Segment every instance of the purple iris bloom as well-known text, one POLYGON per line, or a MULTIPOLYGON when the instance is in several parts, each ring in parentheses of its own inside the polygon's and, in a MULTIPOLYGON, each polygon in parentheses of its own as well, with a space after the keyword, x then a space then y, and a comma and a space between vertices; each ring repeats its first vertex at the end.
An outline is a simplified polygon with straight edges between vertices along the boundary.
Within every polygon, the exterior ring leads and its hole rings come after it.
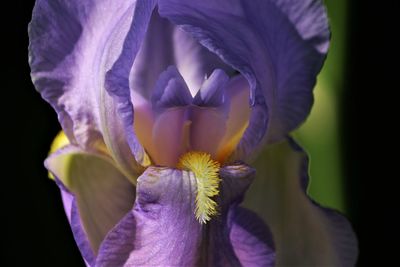
POLYGON ((351 227, 345 218, 333 211, 316 205, 306 196, 308 160, 303 150, 287 135, 306 119, 313 102, 312 90, 328 50, 330 35, 325 9, 320 0, 85 0, 37 0, 29 28, 32 79, 38 91, 56 110, 68 143, 50 156, 45 163, 61 189, 65 210, 78 246, 87 266, 328 266, 353 266, 357 256, 357 244, 351 227), (246 202, 245 194, 255 177, 261 185, 252 196, 253 202, 246 202))

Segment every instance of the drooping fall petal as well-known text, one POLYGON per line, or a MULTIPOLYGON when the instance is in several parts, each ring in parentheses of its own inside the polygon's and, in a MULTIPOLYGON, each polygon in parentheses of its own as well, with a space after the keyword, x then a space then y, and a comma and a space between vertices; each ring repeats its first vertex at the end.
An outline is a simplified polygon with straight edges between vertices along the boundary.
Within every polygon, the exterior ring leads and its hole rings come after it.
POLYGON ((101 243, 106 235, 133 206, 135 197, 135 191, 134 187, 113 164, 110 158, 101 155, 88 153, 76 147, 71 146, 67 146, 52 155, 45 162, 46 166, 56 178, 62 192, 67 215, 69 219, 76 240, 86 261, 92 263, 101 243))
POLYGON ((157 167, 149 167, 138 180, 136 205, 133 210, 125 216, 117 226, 110 232, 101 246, 97 260, 98 266, 240 266, 272 266, 274 259, 273 246, 269 230, 256 215, 242 208, 237 207, 243 197, 244 192, 251 182, 254 171, 243 164, 222 169, 220 173, 223 182, 221 195, 219 199, 220 215, 206 225, 200 224, 193 215, 195 207, 196 183, 193 174, 189 172, 157 167))
POLYGON ((276 248, 277 265, 284 266, 354 266, 358 254, 356 238, 349 222, 340 214, 332 210, 318 206, 305 193, 308 182, 308 159, 306 155, 297 145, 291 141, 273 145, 262 152, 254 163, 257 169, 258 176, 253 185, 249 190, 246 200, 245 205, 258 213, 267 221, 273 234, 276 248))

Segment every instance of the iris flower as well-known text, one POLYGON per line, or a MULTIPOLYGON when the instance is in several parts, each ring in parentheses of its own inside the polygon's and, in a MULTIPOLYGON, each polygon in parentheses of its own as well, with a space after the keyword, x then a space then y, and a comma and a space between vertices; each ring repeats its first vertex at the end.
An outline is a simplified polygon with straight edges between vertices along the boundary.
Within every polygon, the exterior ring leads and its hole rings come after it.
POLYGON ((31 76, 36 88, 56 111, 66 139, 62 146, 48 157, 45 164, 61 190, 65 211, 81 254, 88 266, 261 266, 286 265, 319 266, 352 266, 355 262, 357 251, 356 240, 348 222, 336 212, 319 206, 306 196, 308 159, 301 149, 288 135, 306 119, 313 102, 312 91, 328 50, 330 35, 325 8, 319 0, 85 0, 37 0, 29 27, 31 76), (245 192, 250 187, 252 201, 246 202, 245 192))

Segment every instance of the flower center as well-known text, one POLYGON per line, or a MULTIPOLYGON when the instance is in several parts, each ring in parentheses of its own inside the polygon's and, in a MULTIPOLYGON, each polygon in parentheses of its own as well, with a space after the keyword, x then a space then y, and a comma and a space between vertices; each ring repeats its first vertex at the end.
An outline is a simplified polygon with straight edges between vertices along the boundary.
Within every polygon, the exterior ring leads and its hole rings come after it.
POLYGON ((186 153, 180 157, 177 167, 182 170, 191 171, 195 176, 197 184, 197 193, 195 201, 196 206, 195 211, 196 219, 202 224, 204 224, 211 219, 211 217, 217 214, 217 203, 212 198, 219 194, 219 183, 220 181, 218 173, 220 168, 220 163, 212 159, 210 155, 204 152, 192 151, 186 153))
POLYGON ((239 75, 230 78, 221 70, 215 70, 203 83, 196 95, 192 96, 183 78, 175 67, 170 67, 161 74, 153 91, 151 99, 146 99, 136 92, 132 90, 132 100, 134 108, 134 124, 135 134, 151 160, 146 164, 153 164, 162 166, 175 167, 182 155, 189 151, 204 151, 223 165, 228 161, 240 142, 248 126, 250 118, 249 94, 250 90, 248 82, 243 76, 239 75))

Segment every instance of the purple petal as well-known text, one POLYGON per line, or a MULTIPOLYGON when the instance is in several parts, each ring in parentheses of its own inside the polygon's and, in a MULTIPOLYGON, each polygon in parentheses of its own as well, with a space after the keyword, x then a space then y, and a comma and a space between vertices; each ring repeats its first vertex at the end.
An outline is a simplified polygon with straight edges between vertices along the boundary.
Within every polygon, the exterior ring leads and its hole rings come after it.
POLYGON ((226 64, 222 62, 218 56, 212 53, 187 33, 179 27, 175 27, 174 36, 174 47, 175 63, 179 71, 185 80, 192 95, 196 95, 206 77, 209 77, 215 69, 220 69, 224 71, 228 74, 233 74, 234 70, 226 64))
POLYGON ((257 215, 249 210, 242 208, 238 208, 233 214, 232 220, 235 222, 232 226, 230 237, 234 251, 242 266, 274 266, 275 260, 275 252, 272 235, 268 228, 263 227, 264 223, 262 219, 257 215))
MULTIPOLYGON (((265 224, 263 220, 254 213, 244 208, 238 206, 242 201, 248 188, 253 181, 255 173, 254 169, 242 164, 231 165, 226 166, 220 170, 220 175, 222 179, 222 191, 219 197, 219 202, 221 206, 221 218, 227 213, 227 225, 230 226, 229 233, 230 242, 236 256, 242 266, 275 266, 275 251, 271 233, 269 229, 265 224)), ((222 233, 226 232, 226 228, 220 228, 210 235, 218 237, 222 233)), ((232 263, 230 264, 216 264, 216 266, 236 266, 232 263)))
POLYGON ((106 93, 104 87, 104 78, 106 70, 112 66, 122 48, 124 37, 129 28, 131 20, 137 21, 137 16, 133 18, 135 8, 134 1, 112 1, 108 0, 92 1, 38 0, 35 5, 29 27, 29 58, 32 79, 37 89, 41 94, 56 110, 61 124, 71 143, 89 151, 100 151, 111 154, 128 178, 134 180, 133 176, 137 169, 135 161, 127 145, 127 139, 121 121, 115 116, 117 105, 106 93))
POLYGON ((254 165, 258 172, 258 177, 250 189, 244 204, 255 211, 267 221, 273 235, 276 249, 277 265, 318 266, 354 266, 358 252, 356 238, 350 224, 342 215, 329 209, 321 208, 308 198, 305 193, 308 179, 308 160, 306 154, 296 145, 291 141, 273 145, 262 153, 254 165))
POLYGON ((205 80, 204 81, 200 89, 194 98, 193 103, 195 105, 205 107, 217 107, 221 106, 224 102, 224 94, 225 88, 229 80, 229 78, 224 71, 219 69, 215 69, 210 76, 210 77, 205 80))
POLYGON ((86 4, 82 4, 77 1, 72 5, 68 5, 67 1, 50 1, 38 0, 35 5, 32 16, 32 20, 29 26, 29 36, 30 40, 29 49, 29 61, 32 73, 32 79, 37 89, 48 102, 57 110, 60 121, 64 129, 70 140, 74 143, 82 143, 85 145, 93 141, 89 139, 99 138, 99 130, 94 123, 95 117, 90 111, 85 114, 85 118, 88 123, 82 125, 88 132, 92 131, 92 136, 75 136, 74 128, 74 113, 77 113, 74 105, 59 104, 59 100, 66 92, 75 89, 71 85, 73 78, 73 73, 71 73, 71 65, 77 65, 77 60, 74 56, 75 48, 83 33, 82 21, 86 15, 77 11, 91 8, 86 4))
POLYGON ((240 140, 248 124, 250 110, 248 98, 248 82, 241 76, 236 76, 230 79, 223 70, 216 69, 209 78, 205 80, 201 88, 195 97, 193 103, 195 106, 191 108, 191 117, 192 121, 191 130, 191 144, 193 150, 206 151, 214 158, 223 163, 232 154, 240 140))
POLYGON ((151 99, 154 109, 163 109, 179 107, 183 106, 187 106, 191 104, 193 99, 187 86, 185 82, 175 66, 169 66, 160 76, 157 82, 151 99))
POLYGON ((221 68, 231 73, 233 70, 225 64, 214 54, 210 52, 189 35, 166 19, 159 16, 158 11, 154 9, 149 23, 145 37, 135 58, 130 73, 130 88, 145 97, 149 99, 153 93, 153 89, 160 74, 166 70, 168 66, 175 65, 183 77, 193 95, 198 91, 206 76, 209 76, 215 68, 221 68))
POLYGON ((135 207, 109 234, 101 247, 97 261, 97 265, 102 266, 193 266, 197 258, 196 254, 200 245, 201 227, 193 215, 194 203, 191 199, 194 197, 192 192, 195 181, 181 171, 170 169, 149 167, 138 180, 135 207))
POLYGON ((190 121, 188 119, 188 106, 191 105, 193 99, 185 82, 175 66, 169 66, 159 77, 151 98, 151 104, 135 92, 132 92, 135 97, 133 100, 135 111, 135 132, 143 145, 155 164, 163 166, 175 167, 179 158, 186 150, 188 145, 190 121), (143 101, 137 101, 140 97, 143 101))
MULTIPOLYGON (((188 121, 188 106, 192 101, 192 97, 182 77, 179 73, 175 66, 170 66, 159 77, 152 95, 151 100, 152 107, 151 111, 153 119, 152 127, 148 127, 148 137, 142 139, 146 149, 155 165, 175 167, 180 156, 186 151, 188 140, 190 121, 188 121)), ((138 125, 138 129, 144 126, 138 125)), ((146 131, 139 131, 140 134, 146 131)), ((135 114, 135 117, 141 118, 135 114)), ((135 106, 136 111, 141 112, 141 110, 136 110, 135 106)))
POLYGON ((290 0, 248 1, 219 1, 217 6, 213 1, 191 1, 167 0, 159 2, 159 9, 161 16, 168 18, 189 33, 202 44, 247 78, 251 88, 251 98, 254 111, 251 117, 250 124, 239 147, 243 154, 249 154, 263 139, 268 127, 267 141, 272 141, 283 138, 285 134, 298 126, 307 116, 312 104, 312 89, 315 83, 316 76, 320 69, 324 60, 329 41, 329 32, 325 10, 321 1, 309 0, 294 1, 290 0))
MULTIPOLYGON (((160 74, 166 70, 169 66, 174 64, 174 54, 173 39, 174 25, 166 19, 162 18, 158 15, 158 12, 155 8, 152 12, 150 21, 148 25, 142 25, 137 27, 147 27, 147 31, 142 43, 138 43, 139 49, 131 67, 130 74, 130 88, 144 97, 150 99, 160 74)), ((131 29, 139 32, 142 29, 131 29)))
POLYGON ((134 188, 131 184, 112 163, 110 159, 100 155, 90 154, 72 146, 67 146, 50 156, 45 162, 46 166, 55 176, 62 191, 63 199, 67 214, 76 240, 86 261, 91 262, 94 260, 92 254, 96 255, 99 247, 105 236, 132 207, 134 202, 135 194, 134 188))
POLYGON ((151 16, 155 6, 155 1, 149 0, 140 0, 135 2, 135 6, 132 22, 123 42, 122 48, 118 52, 117 60, 113 62, 111 69, 106 72, 105 79, 105 88, 112 97, 116 104, 119 116, 122 120, 123 127, 129 147, 137 162, 143 165, 146 161, 146 155, 144 149, 138 141, 133 129, 133 109, 130 90, 129 79, 130 74, 134 60, 145 37, 145 36, 151 16))
POLYGON ((237 266, 241 264, 245 266, 266 266, 266 258, 273 259, 270 236, 264 224, 247 211, 237 208, 243 196, 244 192, 252 180, 253 170, 244 165, 227 167, 220 171, 223 181, 221 194, 219 198, 220 208, 220 215, 205 225, 200 224, 194 216, 196 189, 196 182, 194 177, 188 172, 164 168, 150 167, 138 179, 136 204, 133 210, 123 218, 120 222, 107 236, 100 249, 96 264, 100 266, 237 266), (239 258, 234 252, 238 252, 239 258), (249 261, 251 254, 253 259, 249 261))

